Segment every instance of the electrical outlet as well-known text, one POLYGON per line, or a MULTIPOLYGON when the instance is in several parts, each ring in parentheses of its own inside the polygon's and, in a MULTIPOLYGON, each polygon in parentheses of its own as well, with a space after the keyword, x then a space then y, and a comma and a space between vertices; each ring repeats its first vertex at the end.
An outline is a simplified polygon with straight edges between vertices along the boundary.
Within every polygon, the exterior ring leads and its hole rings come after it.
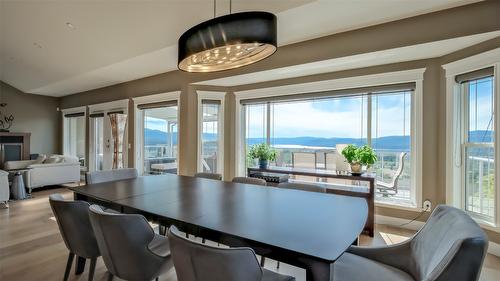
POLYGON ((429 211, 432 209, 432 202, 428 199, 426 199, 423 203, 423 209, 429 211))

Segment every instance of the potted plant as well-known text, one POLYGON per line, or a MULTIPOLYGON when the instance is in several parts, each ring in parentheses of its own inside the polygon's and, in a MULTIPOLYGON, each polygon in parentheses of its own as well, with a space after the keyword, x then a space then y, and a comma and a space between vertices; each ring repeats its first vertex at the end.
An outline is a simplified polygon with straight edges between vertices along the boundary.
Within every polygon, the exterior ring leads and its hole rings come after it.
POLYGON ((362 166, 369 168, 374 164, 377 158, 373 150, 370 146, 366 145, 359 147, 355 145, 351 144, 342 150, 342 154, 350 165, 352 174, 359 175, 362 173, 362 166))
POLYGON ((258 159, 259 161, 259 168, 262 169, 266 169, 268 166, 268 161, 275 161, 277 156, 277 151, 268 145, 264 143, 252 145, 248 153, 249 158, 254 159, 258 159))

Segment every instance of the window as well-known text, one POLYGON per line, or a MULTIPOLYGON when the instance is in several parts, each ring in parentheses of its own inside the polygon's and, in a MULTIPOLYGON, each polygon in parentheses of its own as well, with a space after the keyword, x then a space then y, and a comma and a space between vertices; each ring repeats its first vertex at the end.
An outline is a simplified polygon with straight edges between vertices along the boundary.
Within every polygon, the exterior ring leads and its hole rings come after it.
POLYGON ((81 166, 86 166, 85 159, 86 135, 86 117, 84 111, 80 112, 64 113, 63 124, 64 133, 63 134, 63 138, 64 154, 74 156, 78 158, 80 162, 81 166))
POLYGON ((221 125, 221 112, 222 108, 220 100, 201 100, 201 132, 200 138, 201 140, 199 168, 199 172, 216 173, 222 174, 223 162, 221 155, 222 148, 221 145, 222 136, 221 125))
POLYGON ((97 171, 102 171, 104 163, 103 164, 104 156, 104 115, 101 115, 93 117, 91 114, 91 127, 93 131, 93 137, 92 141, 93 143, 92 148, 93 162, 93 169, 97 171))
MULTIPOLYGON (((245 119, 245 148, 257 143, 267 143, 279 151, 278 159, 272 165, 291 167, 300 165, 317 169, 336 169, 335 162, 331 160, 330 155, 339 154, 335 147, 341 144, 372 145, 379 159, 373 169, 377 176, 377 182, 391 185, 395 176, 399 176, 396 183, 390 190, 377 188, 376 201, 407 206, 417 206, 416 189, 412 178, 416 177, 412 162, 412 132, 414 112, 412 108, 415 84, 410 83, 378 90, 376 86, 370 91, 358 90, 344 93, 340 91, 336 93, 316 95, 302 95, 298 97, 252 100, 242 101, 245 119), (400 175, 396 175, 400 164, 401 155, 403 155, 404 167, 400 175)), ((246 167, 257 165, 254 159, 246 159, 246 167)), ((325 179, 311 179, 323 181, 325 179)))
POLYGON ((493 84, 494 78, 489 77, 474 79, 462 82, 460 86, 462 98, 464 102, 463 113, 463 138, 462 153, 464 161, 463 167, 464 171, 463 187, 465 195, 464 198, 465 210, 477 217, 490 222, 494 222, 495 216, 495 157, 494 134, 494 101, 493 84))

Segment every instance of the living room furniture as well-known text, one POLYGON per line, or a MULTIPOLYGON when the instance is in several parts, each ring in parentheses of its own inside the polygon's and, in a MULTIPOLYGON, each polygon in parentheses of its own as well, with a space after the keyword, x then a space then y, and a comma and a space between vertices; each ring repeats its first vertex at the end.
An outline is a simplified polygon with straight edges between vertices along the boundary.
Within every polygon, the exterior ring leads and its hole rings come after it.
POLYGON ((125 168, 121 169, 117 169, 101 171, 86 172, 86 183, 89 184, 103 183, 104 182, 115 181, 127 179, 133 179, 138 177, 138 171, 134 168, 125 168))
POLYGON ((82 201, 67 201, 59 194, 51 194, 49 198, 50 205, 57 222, 61 235, 69 252, 67 263, 63 280, 67 281, 68 279, 74 257, 77 256, 76 269, 76 274, 80 274, 83 272, 86 259, 91 259, 88 278, 89 281, 93 280, 97 257, 101 256, 93 230, 89 218, 89 203, 82 201))
POLYGON ((196 281, 213 280, 236 281, 295 281, 294 277, 279 274, 261 267, 258 263, 254 251, 250 248, 222 248, 214 247, 199 243, 182 237, 181 234, 175 226, 171 226, 168 237, 172 254, 173 261, 176 271, 178 281, 196 281))
POLYGON ((243 177, 234 177, 232 180, 233 183, 237 183, 250 184, 257 185, 266 186, 267 184, 265 180, 259 178, 243 177))
POLYGON ((52 155, 42 163, 38 163, 37 160, 11 161, 6 162, 4 165, 5 170, 30 169, 24 173, 24 185, 28 188, 30 194, 32 189, 45 186, 79 182, 80 180, 80 164, 77 157, 58 155, 52 155))
MULTIPOLYGON (((317 183, 326 187, 326 193, 329 193, 364 198, 368 204, 368 218, 366 222, 365 230, 372 238, 374 235, 374 198, 375 178, 375 174, 364 174, 360 176, 356 176, 349 174, 340 174, 335 171, 320 169, 303 169, 288 167, 269 166, 268 168, 264 169, 257 167, 251 167, 247 169, 247 176, 252 177, 254 173, 258 174, 263 173, 284 174, 306 176, 320 178, 329 178, 343 180, 347 180, 355 182, 368 182, 368 188, 361 186, 357 186, 349 185, 345 186, 331 184, 317 183)), ((272 182, 268 182, 268 185, 277 185, 272 182)))
POLYGON ((292 182, 287 182, 278 184, 279 189, 280 188, 293 189, 312 192, 326 193, 326 188, 323 186, 315 184, 292 182))
POLYGON ((22 200, 27 198, 28 197, 26 194, 26 189, 23 178, 23 174, 29 170, 29 168, 24 168, 26 169, 21 169, 9 170, 9 173, 13 174, 13 176, 11 188, 12 199, 15 200, 22 200))
POLYGON ((0 171, 0 208, 7 208, 10 195, 9 184, 8 177, 9 173, 5 171, 1 170, 0 171))
MULTIPOLYGON (((365 224, 368 212, 367 201, 361 198, 332 195, 324 196, 309 192, 212 180, 187 176, 168 174, 163 176, 139 177, 135 179, 72 187, 76 199, 115 205, 124 213, 139 213, 147 217, 155 218, 169 225, 175 224, 181 231, 232 247, 250 247, 258 254, 306 269, 306 281, 321 281, 328 280, 333 271, 332 265, 352 243, 355 243, 365 224)), ((123 237, 122 233, 113 237, 123 237)))
POLYGON ((377 189, 385 196, 394 195, 398 194, 398 181, 403 171, 404 167, 404 161, 405 157, 407 154, 406 152, 402 152, 399 156, 398 168, 397 169, 393 175, 390 183, 386 183, 381 181, 377 181, 376 184, 377 189))
POLYGON ((147 221, 144 216, 136 214, 115 214, 104 212, 100 206, 91 205, 89 217, 105 264, 111 276, 115 276, 125 280, 152 280, 172 269, 173 265, 168 240, 166 237, 156 234, 147 221))
POLYGON ((333 281, 356 281, 373 280, 374 275, 379 280, 391 281, 398 280, 461 281, 475 281, 479 279, 482 264, 487 252, 488 240, 486 235, 473 219, 463 211, 450 206, 440 205, 434 210, 424 227, 410 239, 402 243, 381 247, 361 247, 351 246, 334 265, 333 271, 334 275, 333 281))

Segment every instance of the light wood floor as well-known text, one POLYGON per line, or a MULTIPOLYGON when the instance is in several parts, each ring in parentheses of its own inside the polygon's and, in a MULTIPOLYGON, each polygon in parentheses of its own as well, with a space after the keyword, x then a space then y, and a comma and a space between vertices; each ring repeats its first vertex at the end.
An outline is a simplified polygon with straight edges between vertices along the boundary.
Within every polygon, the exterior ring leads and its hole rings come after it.
MULTIPOLYGON (((61 238, 55 221, 51 219, 52 213, 48 201, 48 195, 54 193, 62 193, 67 199, 72 198, 72 194, 66 189, 61 188, 34 192, 32 199, 14 202, 10 202, 10 209, 0 209, 0 281, 24 281, 39 280, 43 281, 62 280, 64 270, 68 253, 61 238)), ((381 225, 376 225, 376 235, 373 239, 363 235, 360 240, 362 245, 381 245, 395 243, 403 240, 412 235, 412 231, 381 225)), ((481 280, 486 281, 500 280, 500 258, 488 254, 483 268, 481 280)), ((287 274, 295 276, 298 281, 305 280, 305 270, 284 264, 283 263, 278 271, 287 274)), ((101 258, 99 259, 94 280, 106 280, 106 270, 101 258)), ((168 274, 161 276, 160 280, 176 281, 175 273, 172 269, 168 274)), ((87 267, 85 272, 80 276, 71 275, 70 280, 87 280, 87 267)), ((275 262, 268 260, 265 267, 276 271, 275 262)))

